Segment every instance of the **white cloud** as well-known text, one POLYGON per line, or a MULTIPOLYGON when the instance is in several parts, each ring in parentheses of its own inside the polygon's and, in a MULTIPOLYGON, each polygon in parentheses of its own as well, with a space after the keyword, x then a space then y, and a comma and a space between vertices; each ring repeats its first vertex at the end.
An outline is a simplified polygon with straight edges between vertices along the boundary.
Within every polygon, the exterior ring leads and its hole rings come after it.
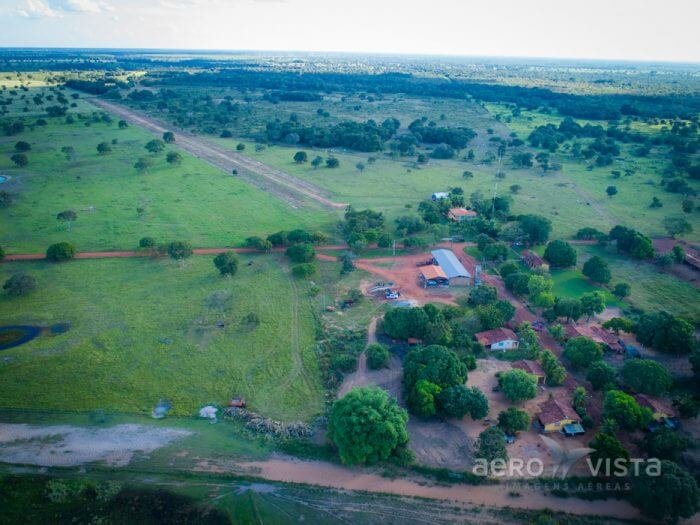
POLYGON ((27 18, 52 18, 60 16, 58 12, 53 9, 46 3, 42 0, 25 0, 22 6, 19 7, 16 12, 21 16, 27 18))
POLYGON ((92 0, 49 0, 52 6, 57 9, 70 12, 93 13, 99 13, 101 10, 101 4, 92 0))

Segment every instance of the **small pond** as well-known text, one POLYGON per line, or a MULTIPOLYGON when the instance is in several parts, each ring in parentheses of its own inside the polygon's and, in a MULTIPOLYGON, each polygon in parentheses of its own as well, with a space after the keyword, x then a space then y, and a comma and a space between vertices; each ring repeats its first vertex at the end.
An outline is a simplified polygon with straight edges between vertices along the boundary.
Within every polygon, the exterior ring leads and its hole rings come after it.
POLYGON ((18 346, 32 340, 40 335, 42 331, 41 327, 34 326, 14 325, 8 326, 0 326, 0 350, 3 350, 18 346))
POLYGON ((1 175, 0 176, 0 185, 10 179, 9 178, 9 177, 1 175))

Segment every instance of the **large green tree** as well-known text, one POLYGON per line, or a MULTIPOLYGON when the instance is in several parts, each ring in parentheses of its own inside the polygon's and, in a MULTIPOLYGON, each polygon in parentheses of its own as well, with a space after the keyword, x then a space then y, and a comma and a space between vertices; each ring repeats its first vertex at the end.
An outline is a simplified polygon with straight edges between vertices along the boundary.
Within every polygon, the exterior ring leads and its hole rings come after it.
POLYGON ((408 414, 398 406, 395 399, 389 397, 387 392, 377 387, 354 388, 342 398, 333 403, 328 420, 328 438, 337 448, 342 462, 346 464, 371 464, 388 459, 406 449, 408 441, 406 426, 408 414))
POLYGON ((583 274, 594 282, 606 284, 611 280, 611 274, 608 263, 602 258, 598 256, 593 256, 586 261, 583 266, 582 271, 583 274))
POLYGON ((232 251, 227 251, 216 255, 213 261, 215 266, 222 275, 235 275, 238 269, 239 261, 238 256, 232 251))
POLYGON ((498 425, 506 434, 513 435, 520 431, 523 431, 529 428, 531 420, 527 412, 518 409, 514 407, 509 407, 508 409, 499 413, 498 420, 498 425))
POLYGON ((585 378, 590 382, 594 390, 606 390, 615 388, 616 382, 616 370, 611 366, 602 360, 592 363, 589 367, 585 378))
POLYGON ((631 476, 630 501, 649 517, 660 522, 671 523, 677 522, 679 518, 690 518, 699 510, 700 491, 694 478, 676 463, 665 460, 661 461, 660 476, 653 472, 648 472, 646 468, 642 468, 639 476, 631 476))
POLYGON ((486 460, 488 462, 496 460, 507 460, 508 456, 506 448, 506 442, 505 433, 498 426, 492 426, 481 432, 477 440, 477 448, 475 454, 477 458, 486 460))
POLYGON ((53 262, 58 262, 65 261, 71 259, 75 256, 76 251, 75 246, 68 242, 59 242, 52 245, 48 247, 46 254, 46 259, 53 262))
POLYGON ((601 359, 603 355, 603 350, 599 344, 585 337, 577 337, 569 340, 566 344, 562 355, 571 362, 572 366, 577 369, 586 369, 592 363, 601 359))
POLYGON ((633 397, 626 393, 618 390, 609 390, 605 396, 603 406, 603 412, 605 417, 614 420, 619 426, 628 430, 633 430, 645 427, 651 419, 652 414, 650 410, 639 405, 633 397))
POLYGON ((523 370, 515 368, 502 373, 499 378, 499 384, 502 391, 507 398, 513 403, 534 398, 537 394, 537 378, 533 375, 528 373, 523 370))
POLYGON ((561 240, 555 240, 548 243, 544 253, 544 259, 548 261, 553 268, 565 268, 575 266, 577 259, 577 254, 575 250, 568 242, 561 240))
POLYGON ((673 380, 670 374, 663 365, 653 360, 647 359, 631 359, 624 362, 621 373, 623 379, 626 385, 638 392, 655 396, 660 396, 665 394, 671 387, 673 380))
POLYGON ((684 355, 693 351, 696 346, 693 324, 686 320, 672 315, 664 311, 641 315, 633 329, 640 343, 670 354, 679 355, 684 355))

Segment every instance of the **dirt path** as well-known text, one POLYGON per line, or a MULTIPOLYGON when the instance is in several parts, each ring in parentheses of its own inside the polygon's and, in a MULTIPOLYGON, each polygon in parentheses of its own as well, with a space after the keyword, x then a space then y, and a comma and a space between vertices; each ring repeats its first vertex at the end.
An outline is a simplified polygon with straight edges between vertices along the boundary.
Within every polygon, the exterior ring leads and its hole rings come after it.
POLYGON ((596 501, 594 505, 587 501, 575 498, 556 498, 526 486, 518 486, 517 491, 521 497, 512 497, 508 488, 501 485, 473 486, 465 485, 453 485, 449 486, 426 484, 424 479, 420 481, 403 478, 390 479, 368 471, 352 469, 337 465, 318 461, 305 461, 284 457, 277 457, 264 461, 260 461, 237 464, 253 475, 270 480, 292 483, 301 483, 338 489, 389 494, 456 502, 493 507, 506 507, 526 509, 547 509, 579 515, 592 515, 625 519, 640 519, 639 513, 628 502, 612 500, 596 501))
MULTIPOLYGON (((176 137, 176 145, 183 150, 230 174, 236 169, 240 178, 264 191, 275 195, 294 207, 304 206, 304 199, 310 199, 329 209, 343 209, 348 204, 335 202, 329 199, 326 191, 318 186, 292 176, 284 172, 210 142, 204 138, 196 136, 180 128, 176 137)), ((174 127, 157 119, 124 106, 96 98, 90 98, 93 104, 149 131, 159 135, 168 130, 174 129, 174 127)))
MULTIPOLYGON (((88 259, 121 258, 148 257, 153 255, 147 251, 125 251, 99 251, 79 252, 75 255, 74 259, 88 259)), ((252 248, 244 248, 222 247, 220 248, 197 248, 193 249, 193 254, 198 255, 215 255, 227 251, 233 251, 240 254, 253 253, 261 253, 252 248)), ((8 254, 1 262, 33 260, 42 260, 46 258, 45 253, 26 253, 24 254, 8 254)), ((323 245, 315 248, 321 250, 343 250, 347 249, 347 245, 323 245)), ((286 248, 275 248, 271 251, 279 253, 284 252, 286 248)), ((318 257, 322 260, 335 260, 335 258, 330 256, 318 257)))

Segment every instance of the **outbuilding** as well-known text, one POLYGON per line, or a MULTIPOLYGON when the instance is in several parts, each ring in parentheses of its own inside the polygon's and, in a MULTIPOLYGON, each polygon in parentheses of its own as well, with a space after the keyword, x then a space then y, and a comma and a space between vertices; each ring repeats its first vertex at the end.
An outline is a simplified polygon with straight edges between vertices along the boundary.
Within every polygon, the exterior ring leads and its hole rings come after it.
POLYGON ((455 254, 451 250, 443 249, 438 249, 431 252, 435 264, 440 267, 442 271, 448 280, 450 286, 469 286, 472 281, 472 276, 459 260, 455 254))
POLYGON ((507 328, 499 328, 491 330, 476 333, 475 336, 476 340, 485 348, 492 350, 499 350, 503 351, 510 350, 516 350, 519 346, 519 341, 515 333, 511 330, 507 328))
POLYGON ((579 416, 570 405, 552 397, 540 405, 540 412, 538 416, 538 420, 544 431, 547 432, 564 431, 564 428, 571 425, 580 424, 581 421, 579 416))
POLYGON ((443 271, 441 267, 436 265, 428 265, 420 268, 420 278, 424 288, 436 286, 445 286, 449 285, 449 279, 443 271))

